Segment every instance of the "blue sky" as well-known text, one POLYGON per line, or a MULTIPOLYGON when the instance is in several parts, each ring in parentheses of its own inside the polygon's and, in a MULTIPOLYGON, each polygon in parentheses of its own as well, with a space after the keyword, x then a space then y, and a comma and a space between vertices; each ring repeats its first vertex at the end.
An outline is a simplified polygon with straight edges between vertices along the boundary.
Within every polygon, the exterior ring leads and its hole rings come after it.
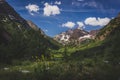
POLYGON ((84 29, 88 31, 102 28, 105 25, 120 12, 120 0, 84 0, 7 0, 7 1, 21 16, 27 20, 31 20, 32 21, 36 24, 48 35, 52 37, 55 36, 55 35, 70 29, 73 29, 78 27, 80 29, 84 29))

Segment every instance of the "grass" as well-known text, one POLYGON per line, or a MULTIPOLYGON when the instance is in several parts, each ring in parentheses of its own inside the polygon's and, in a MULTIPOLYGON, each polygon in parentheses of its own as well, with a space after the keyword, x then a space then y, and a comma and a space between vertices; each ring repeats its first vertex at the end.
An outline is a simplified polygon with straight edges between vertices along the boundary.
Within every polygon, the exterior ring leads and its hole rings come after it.
POLYGON ((1 76, 0 80, 118 80, 119 78, 119 73, 120 75, 119 69, 120 71, 120 65, 117 65, 115 66, 108 63, 106 63, 102 61, 100 61, 96 63, 95 62, 93 59, 85 59, 81 61, 70 61, 66 62, 62 61, 63 62, 59 61, 44 61, 36 62, 32 62, 28 65, 20 65, 7 67, 10 69, 6 70, 2 69, 0 71, 0 78, 1 76), (25 70, 30 72, 23 72, 21 71, 26 71, 25 70))
MULTIPOLYGON (((82 44, 78 46, 73 47, 67 46, 66 49, 67 55, 70 56, 77 51, 83 51, 87 49, 93 48, 99 46, 100 46, 105 42, 101 41, 96 41, 86 44, 82 44)), ((65 53, 65 47, 63 47, 58 50, 53 51, 54 58, 55 57, 61 58, 60 57, 62 58, 64 53, 65 53)))
MULTIPOLYGON (((99 46, 100 46, 104 43, 101 40, 100 42, 96 42, 79 46, 73 47, 67 47, 65 52, 65 48, 64 47, 58 50, 52 50, 52 55, 54 56, 52 60, 46 60, 43 55, 42 59, 36 58, 36 61, 23 61, 21 62, 17 61, 13 61, 13 65, 7 65, 9 66, 4 65, 1 67, 0 72, 0 80, 119 80, 120 72, 119 73, 120 68, 120 64, 114 65, 108 61, 105 61, 104 58, 98 56, 96 57, 95 58, 93 54, 89 54, 92 56, 85 57, 84 58, 84 54, 85 56, 87 52, 87 56, 89 53, 88 54, 89 49, 99 46), (85 53, 81 55, 77 55, 77 58, 80 58, 78 59, 76 59, 76 57, 70 54, 78 50, 79 51, 82 51, 87 50, 86 53, 85 53), (64 53, 67 52, 68 58, 72 56, 72 59, 66 60, 64 60, 64 53), (82 55, 83 57, 81 57, 82 55)), ((93 51, 89 52, 92 53, 93 51)))

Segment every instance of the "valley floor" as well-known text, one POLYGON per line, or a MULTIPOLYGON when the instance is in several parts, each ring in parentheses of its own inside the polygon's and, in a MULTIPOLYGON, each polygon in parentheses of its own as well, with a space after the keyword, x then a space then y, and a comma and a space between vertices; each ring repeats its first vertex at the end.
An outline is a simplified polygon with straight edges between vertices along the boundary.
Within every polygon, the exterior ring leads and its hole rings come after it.
POLYGON ((53 60, 49 61, 44 59, 41 60, 37 59, 37 60, 33 62, 29 61, 15 61, 13 65, 1 65, 0 68, 0 80, 120 80, 120 63, 115 65, 108 61, 103 61, 102 59, 90 58, 84 58, 83 60, 79 60, 61 59, 53 60))
POLYGON ((109 53, 102 54, 98 54, 103 50, 100 49, 103 43, 104 42, 92 42, 94 43, 85 44, 80 46, 72 47, 66 46, 58 50, 53 50, 51 51, 52 55, 51 54, 52 58, 50 60, 46 59, 43 55, 42 58, 40 58, 36 57, 35 61, 29 61, 31 60, 23 61, 17 60, 13 61, 11 65, 7 65, 3 64, 0 65, 0 80, 120 80, 120 67, 119 56, 115 58, 112 54, 112 58, 110 55, 106 57, 105 55, 109 53), (109 59, 111 59, 113 60, 109 60, 109 59), (108 61, 107 59, 108 58, 108 61))

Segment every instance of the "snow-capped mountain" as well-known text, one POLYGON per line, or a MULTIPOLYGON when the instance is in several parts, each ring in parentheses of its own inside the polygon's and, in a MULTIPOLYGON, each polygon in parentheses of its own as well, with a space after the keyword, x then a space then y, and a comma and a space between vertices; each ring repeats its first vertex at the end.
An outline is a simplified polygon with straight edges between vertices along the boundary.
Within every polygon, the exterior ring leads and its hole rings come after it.
POLYGON ((54 39, 59 42, 63 44, 67 44, 73 42, 78 42, 79 43, 87 39, 94 39, 96 35, 98 32, 98 30, 93 30, 89 32, 88 32, 84 30, 78 29, 79 28, 75 29, 71 29, 65 32, 63 32, 55 36, 54 39))

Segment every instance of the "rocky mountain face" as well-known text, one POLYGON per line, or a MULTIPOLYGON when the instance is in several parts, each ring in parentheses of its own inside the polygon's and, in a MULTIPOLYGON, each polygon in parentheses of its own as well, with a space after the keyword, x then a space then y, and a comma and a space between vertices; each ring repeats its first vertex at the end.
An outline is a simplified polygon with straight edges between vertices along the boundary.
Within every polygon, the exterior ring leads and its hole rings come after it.
MULTIPOLYGON (((11 20, 16 21, 22 24, 23 26, 24 24, 24 27, 28 28, 29 26, 24 18, 21 17, 14 9, 15 8, 13 8, 4 0, 0 0, 0 15, 6 17, 7 17, 11 20)), ((6 18, 5 19, 6 21, 6 18)))
POLYGON ((75 29, 72 30, 72 29, 65 32, 62 32, 62 33, 55 36, 54 39, 59 42, 63 44, 67 44, 73 42, 78 42, 79 43, 87 39, 94 39, 99 30, 95 30, 88 32, 84 30, 78 29, 77 28, 75 29))
POLYGON ((95 39, 96 36, 99 32, 99 30, 92 30, 88 33, 93 36, 90 37, 93 39, 95 39))
POLYGON ((114 35, 111 33, 116 32, 119 30, 120 30, 119 27, 120 29, 120 14, 119 12, 118 16, 111 20, 105 27, 101 29, 99 33, 97 34, 96 39, 99 40, 103 40, 107 38, 109 38, 107 37, 114 35))
POLYGON ((38 27, 38 26, 31 21, 29 20, 27 20, 27 25, 28 23, 29 27, 36 31, 41 31, 39 32, 45 36, 47 34, 43 33, 45 32, 43 31, 39 28, 38 27))
POLYGON ((17 28, 17 30, 23 31, 32 29, 36 31, 39 31, 41 35, 42 34, 44 36, 46 36, 44 32, 35 24, 31 21, 30 20, 26 20, 19 15, 14 9, 15 8, 13 8, 4 0, 0 0, 0 22, 1 36, 0 34, 1 38, 1 41, 3 41, 6 43, 8 42, 5 42, 6 41, 10 41, 11 37, 10 39, 11 35, 10 37, 11 32, 6 29, 4 29, 8 26, 5 24, 9 23, 13 24, 10 26, 15 26, 13 27, 17 28))
POLYGON ((14 22, 12 23, 16 22, 17 23, 16 27, 20 29, 22 29, 23 25, 25 27, 23 28, 27 28, 31 27, 27 24, 26 20, 21 17, 5 0, 0 0, 0 27, 1 33, 0 31, 1 43, 3 43, 1 42, 7 43, 11 40, 11 36, 12 37, 10 32, 6 29, 4 28, 8 28, 4 25, 7 24, 9 23, 7 22, 14 22))

